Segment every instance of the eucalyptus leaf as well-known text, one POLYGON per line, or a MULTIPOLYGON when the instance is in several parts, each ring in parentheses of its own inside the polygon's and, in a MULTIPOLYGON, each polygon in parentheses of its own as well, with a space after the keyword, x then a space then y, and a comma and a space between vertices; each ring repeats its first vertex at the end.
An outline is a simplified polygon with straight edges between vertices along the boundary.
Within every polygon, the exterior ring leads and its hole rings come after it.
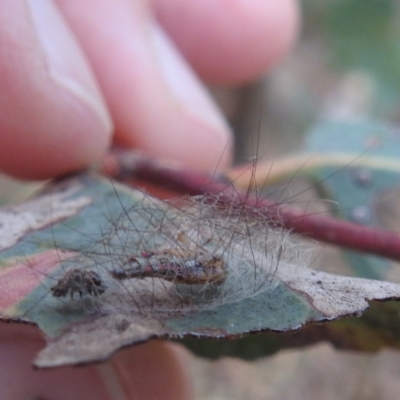
POLYGON ((400 297, 400 286, 389 283, 337 276, 307 269, 307 255, 302 257, 297 238, 271 224, 255 210, 235 207, 222 208, 214 196, 187 197, 163 201, 156 199, 141 191, 112 183, 106 179, 90 173, 85 173, 53 184, 39 196, 27 202, 1 211, 2 227, 12 220, 12 235, 8 235, 9 229, 4 229, 1 236, 0 309, 3 320, 24 321, 37 324, 48 339, 48 345, 34 363, 41 368, 106 360, 119 348, 153 338, 174 338, 191 336, 214 338, 234 338, 250 332, 272 331, 281 332, 295 330, 310 322, 330 321, 341 317, 360 314, 367 308, 369 300, 386 300, 400 297), (213 279, 203 279, 212 269, 213 279))

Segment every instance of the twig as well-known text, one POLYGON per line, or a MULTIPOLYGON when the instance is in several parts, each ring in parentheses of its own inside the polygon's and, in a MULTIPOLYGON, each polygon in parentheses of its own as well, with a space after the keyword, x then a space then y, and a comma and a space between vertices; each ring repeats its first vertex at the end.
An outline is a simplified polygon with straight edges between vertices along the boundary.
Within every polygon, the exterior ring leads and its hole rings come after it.
POLYGON ((260 198, 248 193, 238 192, 223 176, 213 177, 193 170, 183 169, 150 158, 131 151, 116 150, 108 155, 101 167, 101 171, 107 175, 128 183, 134 177, 155 184, 182 194, 197 195, 208 193, 218 195, 221 202, 226 202, 231 205, 233 201, 238 206, 245 204, 252 207, 264 215, 275 224, 296 233, 324 242, 353 250, 383 256, 400 262, 400 235, 394 232, 365 226, 319 214, 308 214, 297 208, 280 204, 266 198, 260 198))

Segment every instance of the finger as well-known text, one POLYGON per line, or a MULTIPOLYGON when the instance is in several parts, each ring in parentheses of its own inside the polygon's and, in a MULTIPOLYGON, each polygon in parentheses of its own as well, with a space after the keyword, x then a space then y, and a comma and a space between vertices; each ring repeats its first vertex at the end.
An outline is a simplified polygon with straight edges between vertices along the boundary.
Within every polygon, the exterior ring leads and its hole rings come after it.
POLYGON ((150 343, 122 351, 112 361, 98 365, 77 368, 71 367, 66 367, 49 370, 33 370, 32 362, 37 354, 44 345, 44 341, 37 328, 25 325, 2 324, 0 326, 0 398, 20 400, 31 399, 64 399, 107 400, 119 398, 123 395, 127 399, 144 399, 157 398, 183 400, 192 399, 192 389, 185 358, 182 351, 169 344, 160 342, 150 343))
POLYGON ((185 349, 175 344, 161 341, 153 341, 143 345, 134 346, 130 349, 118 353, 113 359, 111 363, 122 379, 123 386, 132 399, 188 400, 193 398, 193 394, 192 377, 188 368, 188 356, 185 349))
POLYGON ((71 367, 58 368, 53 370, 33 370, 32 363, 37 354, 44 346, 44 340, 35 326, 17 325, 1 323, 0 328, 0 398, 20 400, 31 399, 63 399, 67 400, 78 399, 108 400, 113 397, 108 395, 105 385, 95 367, 83 367, 78 369, 71 367))
POLYGON ((109 144, 111 132, 111 123, 106 107, 88 64, 78 44, 57 9, 50 0, 0 0, 0 155, 0 169, 15 176, 25 178, 46 178, 79 168, 99 158, 109 144))
POLYGON ((232 1, 210 0, 206 1, 168 0, 153 0, 157 17, 160 22, 174 42, 201 78, 209 82, 228 84, 238 84, 250 81, 258 77, 277 64, 289 50, 297 37, 299 26, 299 12, 296 0, 240 0, 232 1))
POLYGON ((79 38, 81 44, 90 60, 107 101, 116 127, 116 141, 126 146, 139 148, 153 156, 173 159, 197 169, 211 169, 228 164, 230 157, 230 131, 225 121, 205 89, 159 27, 155 23, 146 1, 118 0, 84 0, 77 2, 66 0, 58 0, 57 2, 79 38))

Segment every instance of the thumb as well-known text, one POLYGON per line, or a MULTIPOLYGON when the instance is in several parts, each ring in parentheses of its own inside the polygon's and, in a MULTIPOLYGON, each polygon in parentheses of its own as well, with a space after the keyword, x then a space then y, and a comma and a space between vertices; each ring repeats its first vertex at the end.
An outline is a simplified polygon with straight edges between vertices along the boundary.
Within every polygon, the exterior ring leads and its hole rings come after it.
POLYGON ((108 146, 111 134, 111 121, 103 99, 83 52, 55 5, 49 0, 0 0, 0 141, 0 170, 15 176, 25 178, 49 178, 80 167, 99 158, 108 146), (57 148, 68 154, 70 157, 58 157, 57 148))

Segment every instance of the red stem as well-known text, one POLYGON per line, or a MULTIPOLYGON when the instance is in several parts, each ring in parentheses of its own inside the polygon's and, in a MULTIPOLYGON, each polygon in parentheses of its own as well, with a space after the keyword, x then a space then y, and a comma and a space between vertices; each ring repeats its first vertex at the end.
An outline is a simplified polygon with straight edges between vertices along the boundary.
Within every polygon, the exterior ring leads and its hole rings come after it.
POLYGON ((182 193, 193 195, 199 195, 207 193, 218 194, 221 201, 230 203, 237 202, 238 206, 244 204, 254 207, 277 225, 302 235, 321 241, 357 251, 379 255, 395 260, 400 261, 400 235, 394 232, 365 226, 334 218, 329 216, 317 214, 307 214, 296 208, 276 203, 275 201, 265 198, 259 198, 246 193, 236 191, 230 183, 224 183, 221 179, 213 178, 209 176, 192 170, 171 168, 162 163, 132 152, 119 150, 111 153, 103 164, 102 172, 125 182, 133 177, 182 193))

